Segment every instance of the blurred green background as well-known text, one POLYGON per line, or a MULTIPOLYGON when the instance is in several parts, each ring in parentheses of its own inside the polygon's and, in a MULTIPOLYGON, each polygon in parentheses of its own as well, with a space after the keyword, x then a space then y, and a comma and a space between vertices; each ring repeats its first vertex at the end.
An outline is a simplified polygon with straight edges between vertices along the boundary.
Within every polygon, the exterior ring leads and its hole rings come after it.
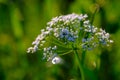
POLYGON ((43 53, 27 54, 26 51, 28 47, 30 47, 32 42, 35 38, 40 32, 40 28, 41 29, 45 27, 47 22, 52 18, 56 16, 68 14, 73 13, 86 13, 89 15, 89 19, 92 19, 92 16, 96 8, 98 8, 96 15, 95 15, 93 24, 98 27, 101 27, 111 34, 112 39, 114 40, 114 45, 113 43, 111 47, 104 49, 101 50, 103 51, 95 51, 102 53, 99 57, 100 57, 99 64, 100 62, 99 68, 94 68, 95 65, 91 65, 89 60, 87 66, 91 68, 89 70, 96 74, 90 76, 86 77, 86 80, 120 80, 120 0, 0 0, 0 80, 76 80, 79 75, 75 72, 79 72, 75 69, 73 69, 73 60, 71 59, 71 55, 65 55, 63 59, 65 59, 66 63, 62 65, 52 65, 41 60, 42 55, 41 54, 43 53))

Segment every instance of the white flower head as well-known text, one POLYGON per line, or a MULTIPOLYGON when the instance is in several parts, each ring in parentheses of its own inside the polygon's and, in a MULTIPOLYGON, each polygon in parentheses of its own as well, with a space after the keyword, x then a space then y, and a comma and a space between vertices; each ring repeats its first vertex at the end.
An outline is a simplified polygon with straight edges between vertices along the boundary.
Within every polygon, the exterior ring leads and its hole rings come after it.
POLYGON ((32 44, 32 47, 28 48, 28 53, 34 53, 39 50, 41 50, 43 53, 43 58, 47 61, 52 61, 53 64, 57 64, 62 62, 61 58, 59 57, 58 56, 60 51, 62 53, 61 49, 58 48, 60 47, 66 47, 69 51, 72 47, 73 49, 73 45, 77 48, 75 49, 92 50, 96 47, 100 45, 110 45, 108 44, 113 43, 113 40, 110 40, 110 34, 106 32, 102 29, 101 28, 99 29, 91 24, 89 20, 87 20, 87 17, 89 17, 85 14, 86 15, 80 14, 81 15, 77 14, 74 13, 72 14, 58 16, 52 19, 47 23, 46 28, 41 30, 40 33, 32 44))

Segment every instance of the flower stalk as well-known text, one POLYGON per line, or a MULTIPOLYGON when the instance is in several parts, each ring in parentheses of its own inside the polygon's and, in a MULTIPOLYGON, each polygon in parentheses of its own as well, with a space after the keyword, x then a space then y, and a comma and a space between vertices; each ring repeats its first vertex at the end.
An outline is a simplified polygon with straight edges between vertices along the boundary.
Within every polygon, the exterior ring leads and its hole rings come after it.
POLYGON ((81 80, 85 80, 84 72, 83 67, 80 60, 77 50, 74 50, 75 57, 77 60, 78 65, 81 75, 81 80))
MULTIPOLYGON (((84 70, 83 70, 83 66, 82 66, 83 65, 82 62, 80 61, 79 55, 77 50, 79 49, 76 47, 76 45, 72 44, 72 47, 74 52, 75 58, 77 60, 78 66, 80 71, 80 74, 81 74, 81 80, 85 80, 85 77, 84 77, 84 70)), ((85 55, 84 56, 85 57, 85 55)), ((82 54, 83 55, 83 54, 82 54)), ((83 56, 82 57, 83 57, 83 56)))

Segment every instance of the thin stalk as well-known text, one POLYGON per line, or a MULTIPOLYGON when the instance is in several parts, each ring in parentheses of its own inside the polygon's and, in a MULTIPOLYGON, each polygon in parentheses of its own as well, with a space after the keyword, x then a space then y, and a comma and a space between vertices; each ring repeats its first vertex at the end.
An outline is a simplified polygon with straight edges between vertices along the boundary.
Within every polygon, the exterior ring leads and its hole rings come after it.
POLYGON ((81 64, 83 65, 85 59, 86 51, 83 50, 82 53, 82 59, 81 64))
POLYGON ((83 68, 81 63, 79 57, 77 50, 74 50, 75 56, 77 60, 80 71, 81 75, 81 80, 85 80, 83 68))
POLYGON ((99 6, 96 6, 95 9, 94 13, 92 14, 91 21, 90 20, 91 25, 92 25, 96 14, 99 8, 99 6))
POLYGON ((60 56, 68 54, 72 52, 74 50, 71 50, 62 54, 59 54, 60 56))
POLYGON ((51 38, 57 42, 65 46, 63 43, 64 42, 59 41, 55 38, 52 36, 51 38))
POLYGON ((99 6, 97 5, 93 14, 92 15, 90 23, 91 23, 91 31, 93 34, 93 26, 92 25, 94 21, 95 16, 99 8, 99 6))
POLYGON ((50 41, 47 42, 52 43, 63 48, 68 49, 70 48, 67 48, 64 46, 56 42, 50 41))

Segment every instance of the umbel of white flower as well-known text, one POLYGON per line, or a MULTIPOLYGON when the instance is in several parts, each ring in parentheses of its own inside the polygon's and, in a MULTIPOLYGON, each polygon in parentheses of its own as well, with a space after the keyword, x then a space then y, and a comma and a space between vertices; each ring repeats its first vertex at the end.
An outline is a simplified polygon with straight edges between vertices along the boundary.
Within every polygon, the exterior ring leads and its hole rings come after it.
POLYGON ((109 46, 109 42, 110 43, 114 42, 108 38, 110 37, 109 33, 106 33, 105 30, 101 29, 101 28, 99 29, 90 24, 90 21, 88 20, 87 19, 88 16, 85 14, 86 15, 80 14, 74 14, 74 13, 72 14, 64 15, 53 18, 50 22, 47 23, 46 28, 41 30, 41 32, 33 42, 32 44, 33 46, 29 48, 28 48, 27 52, 29 53, 33 53, 40 50, 43 52, 43 59, 46 59, 48 61, 52 61, 53 64, 60 62, 60 59, 58 59, 59 54, 61 54, 66 51, 66 52, 70 52, 68 51, 72 50, 72 46, 74 45, 76 49, 91 50, 92 50, 96 47, 100 45, 105 45, 109 46), (63 47, 64 47, 64 51, 62 48, 62 52, 59 48, 63 47))

